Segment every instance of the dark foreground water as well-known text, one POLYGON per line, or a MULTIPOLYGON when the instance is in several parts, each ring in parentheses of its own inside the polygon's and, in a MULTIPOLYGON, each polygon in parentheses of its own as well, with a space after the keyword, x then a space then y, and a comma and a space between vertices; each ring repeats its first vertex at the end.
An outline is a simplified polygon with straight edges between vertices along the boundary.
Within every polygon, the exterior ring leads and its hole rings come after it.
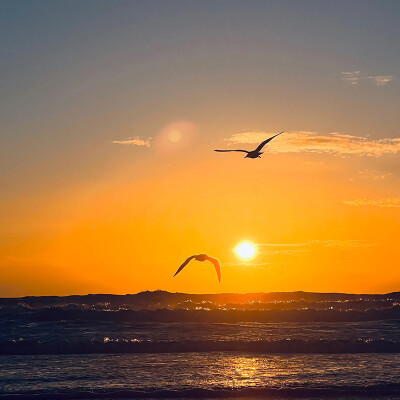
POLYGON ((399 374, 400 370, 400 355, 374 354, 329 355, 313 354, 272 355, 266 354, 230 353, 212 352, 213 353, 139 354, 117 354, 10 356, 3 357, 0 378, 3 393, 36 394, 47 394, 49 398, 83 398, 142 397, 146 395, 152 397, 229 397, 233 396, 252 397, 310 398, 315 397, 355 397, 364 395, 370 398, 381 396, 388 398, 396 398, 396 393, 400 394, 399 374))
POLYGON ((48 305, 16 302, 3 305, 0 311, 0 399, 80 399, 101 398, 105 399, 128 398, 310 398, 365 398, 400 399, 400 317, 396 298, 392 303, 386 299, 384 304, 379 302, 371 310, 370 303, 342 304, 322 303, 311 309, 292 301, 289 306, 284 302, 276 310, 276 303, 231 305, 209 304, 205 307, 190 306, 185 310, 180 303, 165 309, 154 307, 148 310, 109 304, 67 304, 48 305))

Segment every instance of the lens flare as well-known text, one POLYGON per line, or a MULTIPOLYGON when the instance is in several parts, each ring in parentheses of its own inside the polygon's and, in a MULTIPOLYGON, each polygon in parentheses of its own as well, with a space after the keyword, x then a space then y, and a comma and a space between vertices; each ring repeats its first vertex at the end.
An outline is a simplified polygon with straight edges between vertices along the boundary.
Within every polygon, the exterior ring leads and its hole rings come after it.
POLYGON ((172 130, 168 132, 167 136, 170 141, 175 143, 180 141, 182 137, 182 135, 180 131, 176 129, 172 129, 172 130))
POLYGON ((165 125, 157 135, 154 140, 153 146, 159 153, 163 153, 178 152, 192 145, 195 135, 197 134, 198 128, 193 122, 187 121, 176 121, 169 124, 165 125))

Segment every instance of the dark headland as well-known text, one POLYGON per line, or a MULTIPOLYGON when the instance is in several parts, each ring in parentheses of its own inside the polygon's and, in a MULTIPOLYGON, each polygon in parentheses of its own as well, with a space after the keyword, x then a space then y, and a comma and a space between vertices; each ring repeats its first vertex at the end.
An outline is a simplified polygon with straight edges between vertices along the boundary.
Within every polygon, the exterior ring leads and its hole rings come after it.
POLYGON ((160 290, 154 291, 145 291, 134 294, 117 295, 111 294, 95 294, 60 296, 30 296, 15 298, 0 298, 0 306, 12 306, 23 305, 34 308, 57 306, 75 305, 100 306, 107 309, 107 305, 112 309, 118 308, 141 309, 182 308, 190 308, 198 306, 214 308, 240 306, 240 308, 287 308, 298 309, 301 302, 309 307, 316 302, 320 305, 327 303, 346 303, 355 304, 359 303, 368 304, 376 308, 377 303, 385 304, 400 301, 400 292, 393 292, 385 294, 359 294, 337 293, 324 293, 297 291, 293 292, 249 293, 192 294, 184 293, 173 293, 160 290))

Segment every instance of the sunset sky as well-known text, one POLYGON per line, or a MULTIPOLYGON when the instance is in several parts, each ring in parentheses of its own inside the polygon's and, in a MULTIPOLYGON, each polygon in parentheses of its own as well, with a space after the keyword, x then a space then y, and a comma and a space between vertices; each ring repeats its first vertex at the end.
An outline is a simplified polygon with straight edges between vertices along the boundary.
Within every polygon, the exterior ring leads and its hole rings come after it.
POLYGON ((3 0, 0 5, 0 123, 0 297, 100 293, 122 294, 155 289, 194 293, 291 291, 295 290, 381 293, 400 290, 400 22, 400 1, 301 1, 171 0, 123 1, 81 0, 57 1, 3 0), (189 255, 207 252, 222 263, 222 280, 219 284, 211 264, 194 262, 173 279, 174 272, 189 255), (254 149, 263 140, 283 130, 284 134, 269 142, 261 159, 244 159, 244 153, 215 153, 213 149, 254 149), (232 250, 245 239, 257 245, 257 254, 246 262, 232 250))

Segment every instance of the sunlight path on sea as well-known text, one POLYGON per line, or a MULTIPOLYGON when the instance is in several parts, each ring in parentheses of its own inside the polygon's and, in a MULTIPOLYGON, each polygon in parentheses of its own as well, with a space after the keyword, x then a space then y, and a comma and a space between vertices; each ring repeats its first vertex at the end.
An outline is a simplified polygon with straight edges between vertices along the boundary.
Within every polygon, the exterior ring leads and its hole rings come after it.
POLYGON ((275 389, 318 389, 333 390, 344 388, 353 390, 368 387, 373 391, 375 387, 383 387, 398 386, 398 373, 400 362, 400 354, 346 354, 324 355, 320 354, 262 355, 214 352, 216 353, 143 354, 56 355, 30 356, 0 356, 0 361, 3 367, 0 371, 0 380, 2 384, 0 394, 23 393, 37 394, 52 393, 110 392, 119 391, 149 391, 160 390, 175 391, 204 389, 215 391, 262 388, 275 389))

